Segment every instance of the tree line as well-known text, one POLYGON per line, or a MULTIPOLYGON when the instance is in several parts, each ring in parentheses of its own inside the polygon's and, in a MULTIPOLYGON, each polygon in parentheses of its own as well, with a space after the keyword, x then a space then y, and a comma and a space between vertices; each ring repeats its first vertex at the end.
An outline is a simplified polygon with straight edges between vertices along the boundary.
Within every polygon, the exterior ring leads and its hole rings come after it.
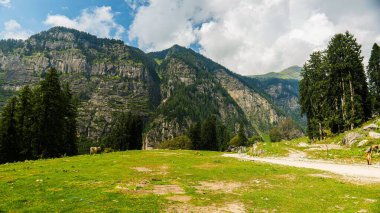
POLYGON ((372 51, 368 67, 368 84, 361 54, 361 46, 352 34, 347 32, 343 34, 336 34, 330 41, 326 49, 322 51, 317 51, 312 53, 309 60, 304 65, 301 74, 303 79, 300 82, 300 101, 302 113, 306 115, 307 119, 307 133, 310 139, 322 139, 330 134, 338 133, 351 130, 369 119, 374 114, 379 114, 380 98, 380 75, 379 64, 380 58, 379 47, 375 44, 372 51))
POLYGON ((77 109, 76 104, 68 84, 61 86, 58 74, 55 69, 49 69, 45 78, 36 86, 32 88, 28 86, 23 87, 19 92, 18 96, 11 98, 4 107, 0 117, 0 163, 11 162, 42 158, 59 157, 63 155, 75 155, 77 152, 76 144, 77 136, 77 124, 76 120, 77 114, 77 109))

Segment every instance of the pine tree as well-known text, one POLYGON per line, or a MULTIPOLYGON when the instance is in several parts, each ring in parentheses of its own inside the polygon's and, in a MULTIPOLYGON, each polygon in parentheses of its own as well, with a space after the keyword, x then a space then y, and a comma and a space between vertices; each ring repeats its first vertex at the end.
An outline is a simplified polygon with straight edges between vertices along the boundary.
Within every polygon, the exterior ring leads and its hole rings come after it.
POLYGON ((369 89, 372 102, 372 107, 373 111, 376 115, 380 115, 380 47, 375 43, 372 48, 371 54, 367 68, 367 72, 369 80, 369 89))
POLYGON ((64 133, 64 108, 65 104, 59 80, 58 72, 52 67, 47 73, 45 79, 40 82, 40 96, 41 102, 37 103, 36 109, 40 111, 40 116, 42 116, 38 118, 38 137, 37 135, 38 152, 43 158, 58 157, 64 154, 65 148, 63 137, 64 133))
POLYGON ((16 109, 17 99, 18 98, 14 97, 9 100, 5 106, 1 115, 0 124, 1 122, 0 131, 0 163, 11 162, 19 161, 20 145, 18 142, 17 126, 16 115, 16 109))
POLYGON ((326 51, 313 53, 305 64, 301 74, 303 78, 300 83, 300 96, 301 112, 307 116, 308 132, 308 136, 313 139, 323 139, 326 130, 336 133, 352 129, 367 120, 371 115, 371 107, 363 64, 362 65, 361 47, 350 33, 346 32, 345 34, 337 34, 331 40, 326 51))
POLYGON ((77 108, 76 103, 72 95, 72 93, 68 84, 65 84, 64 87, 63 91, 64 103, 64 132, 63 136, 64 146, 64 153, 70 156, 77 154, 78 151, 77 146, 77 123, 76 119, 77 115, 77 108))
POLYGON ((245 129, 243 124, 241 123, 239 126, 238 134, 239 142, 239 146, 245 146, 247 144, 248 140, 245 133, 245 129))
POLYGON ((195 122, 197 123, 193 124, 190 126, 188 135, 192 142, 192 149, 197 150, 201 150, 201 123, 199 122, 195 122))
POLYGON ((300 99, 301 109, 302 113, 306 114, 307 122, 307 133, 310 138, 316 138, 323 139, 323 131, 326 127, 326 123, 325 118, 328 113, 328 101, 326 96, 328 87, 326 85, 327 73, 327 67, 325 59, 325 56, 323 52, 315 52, 310 55, 310 59, 306 62, 301 72, 302 78, 300 82, 300 99))
POLYGON ((20 153, 20 159, 23 160, 30 159, 34 159, 32 148, 33 134, 32 130, 33 120, 32 91, 29 86, 25 86, 20 90, 19 95, 19 100, 16 106, 17 110, 16 114, 17 126, 18 135, 19 135, 18 141, 20 145, 21 152, 20 153))
POLYGON ((361 45, 359 45, 353 35, 348 32, 344 34, 338 34, 333 37, 328 46, 326 53, 326 60, 328 64, 328 73, 327 71, 329 89, 328 94, 332 108, 330 111, 334 113, 331 115, 339 115, 339 120, 335 120, 332 129, 338 132, 351 129, 363 122, 371 116, 370 102, 368 96, 368 90, 361 52, 361 45))
POLYGON ((211 116, 203 122, 201 130, 201 146, 200 146, 202 150, 211 150, 215 151, 218 150, 218 145, 216 129, 216 118, 215 116, 211 116))

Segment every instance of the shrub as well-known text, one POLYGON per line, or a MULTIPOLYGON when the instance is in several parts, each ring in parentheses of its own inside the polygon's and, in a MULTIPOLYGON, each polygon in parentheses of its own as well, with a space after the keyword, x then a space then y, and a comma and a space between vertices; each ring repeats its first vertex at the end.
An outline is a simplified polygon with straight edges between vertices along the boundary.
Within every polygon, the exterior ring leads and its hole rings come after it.
POLYGON ((263 140, 261 136, 259 135, 256 135, 252 136, 252 137, 248 139, 248 145, 251 146, 256 143, 259 142, 263 142, 263 140))
POLYGON ((159 148, 162 149, 179 150, 177 149, 188 150, 192 149, 192 144, 191 139, 187 136, 180 136, 173 138, 174 139, 164 141, 159 144, 159 148))

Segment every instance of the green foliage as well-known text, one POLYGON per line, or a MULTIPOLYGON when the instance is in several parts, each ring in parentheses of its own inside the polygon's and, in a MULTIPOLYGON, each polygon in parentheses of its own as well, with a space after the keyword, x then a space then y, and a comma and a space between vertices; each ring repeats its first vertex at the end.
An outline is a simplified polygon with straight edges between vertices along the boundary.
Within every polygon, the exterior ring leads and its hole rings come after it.
POLYGON ((159 144, 159 148, 162 149, 179 150, 179 149, 184 150, 188 150, 192 149, 192 143, 191 139, 187 136, 179 136, 172 139, 164 141, 159 144))
POLYGON ((127 150, 131 150, 142 149, 142 137, 143 125, 142 118, 139 116, 130 112, 122 112, 120 113, 116 113, 113 118, 114 122, 112 125, 111 130, 103 139, 103 145, 114 150, 122 151, 127 150))
POLYGON ((277 142, 281 141, 282 137, 282 135, 281 130, 277 127, 275 127, 271 129, 269 133, 270 138, 272 142, 277 142))
POLYGON ((315 138, 322 139, 326 130, 337 133, 352 129, 364 122, 371 116, 371 110, 367 84, 362 62, 363 58, 361 55, 361 48, 352 34, 347 32, 344 34, 337 34, 331 40, 327 48, 324 52, 316 52, 311 55, 309 61, 305 64, 301 74, 303 78, 300 83, 300 101, 302 112, 307 115, 308 133, 309 138, 315 138))
POLYGON ((245 129, 243 124, 240 124, 239 127, 238 133, 229 141, 229 145, 236 147, 242 146, 246 146, 248 142, 248 140, 245 133, 245 129))
POLYGON ((248 144, 246 145, 250 146, 256 143, 260 142, 264 142, 263 138, 259 135, 255 135, 253 136, 248 139, 248 144))
POLYGON ((0 121, 1 125, 0 138, 0 149, 3 156, 0 163, 18 161, 29 159, 57 157, 64 155, 73 155, 77 153, 76 142, 77 127, 76 120, 77 115, 76 110, 76 106, 73 101, 70 90, 67 85, 64 90, 61 88, 56 69, 50 69, 47 73, 45 79, 39 83, 39 85, 32 90, 27 86, 21 89, 18 96, 11 99, 5 107, 4 107, 0 121))
POLYGON ((371 54, 367 68, 367 70, 369 81, 369 89, 372 102, 372 109, 375 114, 378 115, 380 114, 380 47, 375 43, 372 48, 371 54))
POLYGON ((188 136, 191 140, 193 146, 192 148, 196 150, 208 150, 223 151, 227 149, 230 136, 228 129, 214 116, 211 116, 202 122, 198 122, 191 125, 188 132, 188 136))

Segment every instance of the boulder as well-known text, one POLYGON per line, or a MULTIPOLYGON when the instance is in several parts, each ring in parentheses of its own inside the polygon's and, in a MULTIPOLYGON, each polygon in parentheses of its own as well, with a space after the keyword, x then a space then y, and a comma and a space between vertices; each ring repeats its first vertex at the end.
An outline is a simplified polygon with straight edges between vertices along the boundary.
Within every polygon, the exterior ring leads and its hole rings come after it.
POLYGON ((359 142, 357 146, 360 147, 365 146, 368 142, 368 140, 363 140, 359 142))
POLYGON ((344 138, 342 140, 342 144, 350 147, 361 138, 362 138, 365 136, 361 134, 356 132, 351 132, 347 134, 346 134, 344 138))
POLYGON ((379 139, 380 137, 380 133, 375 132, 371 131, 369 133, 369 137, 376 139, 379 139))
POLYGON ((363 127, 363 130, 367 131, 372 130, 377 130, 379 128, 378 125, 374 124, 370 124, 368 125, 363 127))

